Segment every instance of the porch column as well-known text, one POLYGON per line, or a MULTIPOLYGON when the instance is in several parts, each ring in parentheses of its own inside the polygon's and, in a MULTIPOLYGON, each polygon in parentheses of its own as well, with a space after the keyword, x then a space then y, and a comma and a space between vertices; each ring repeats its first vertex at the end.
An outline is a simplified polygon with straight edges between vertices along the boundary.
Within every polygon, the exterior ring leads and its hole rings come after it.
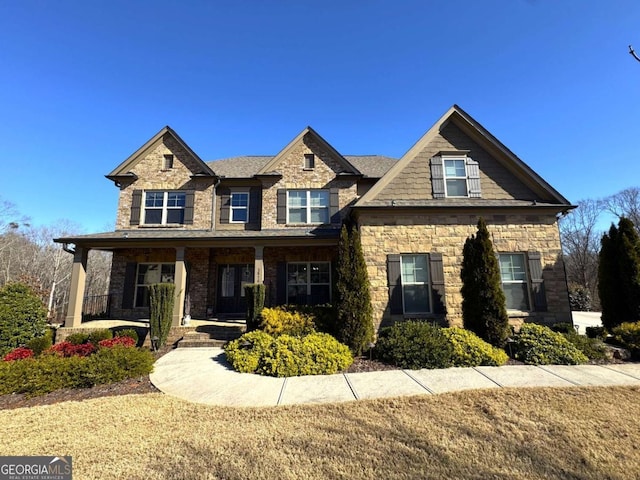
POLYGON ((185 259, 185 247, 176 247, 175 278, 174 276, 175 290, 175 301, 172 320, 172 326, 180 326, 184 311, 184 305, 186 290, 186 281, 187 273, 185 259))
POLYGON ((254 276, 254 284, 263 284, 265 276, 264 273, 264 246, 255 246, 254 276))
POLYGON ((88 254, 89 249, 78 247, 76 245, 72 269, 70 290, 69 301, 64 326, 67 327, 80 327, 82 320, 82 311, 85 287, 87 262, 88 254))

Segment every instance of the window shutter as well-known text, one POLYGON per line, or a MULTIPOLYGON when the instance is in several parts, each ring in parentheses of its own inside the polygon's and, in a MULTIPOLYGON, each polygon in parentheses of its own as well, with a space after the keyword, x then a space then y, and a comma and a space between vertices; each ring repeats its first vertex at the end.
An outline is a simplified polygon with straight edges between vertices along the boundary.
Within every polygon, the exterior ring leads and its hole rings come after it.
POLYGON ((436 156, 431 159, 431 174, 433 197, 436 198, 445 198, 445 190, 444 177, 442 157, 436 156))
POLYGON ((251 187, 250 192, 249 206, 248 219, 248 223, 260 223, 261 199, 261 187, 251 187))
POLYGON ((481 198, 481 189, 480 178, 479 163, 470 158, 466 158, 466 165, 468 180, 469 198, 481 198))
POLYGON ((287 266, 286 262, 277 262, 276 293, 276 301, 277 305, 285 305, 287 301, 287 266))
POLYGON ((139 225, 140 223, 141 206, 142 200, 142 190, 137 189, 133 191, 132 196, 132 203, 131 210, 130 225, 139 225))
POLYGON ((286 214, 287 210, 286 199, 286 189, 277 189, 277 224, 286 224, 286 214))
POLYGON ((194 217, 194 213, 195 191, 187 191, 185 195, 184 224, 189 225, 193 224, 194 217))
POLYGON ((433 306, 433 313, 438 314, 446 314, 445 290, 445 286, 442 253, 431 253, 429 256, 429 267, 431 278, 431 282, 433 306))
POLYGON ((401 275, 401 270, 400 255, 393 254, 387 256, 387 268, 389 292, 389 305, 391 314, 402 314, 403 312, 402 294, 401 275))
POLYGON ((547 302, 544 282, 542 273, 541 258, 541 254, 538 252, 527 252, 529 271, 531 282, 531 290, 533 298, 534 311, 547 312, 547 302))
POLYGON ((332 188, 330 191, 330 219, 331 223, 336 224, 341 223, 339 212, 339 190, 336 188, 332 188))
POLYGON ((122 309, 132 309, 133 307, 135 288, 135 280, 137 263, 133 262, 127 262, 125 269, 123 290, 122 305, 122 309))
POLYGON ((230 220, 230 198, 231 200, 230 191, 228 188, 221 188, 220 191, 220 224, 228 224, 230 220))

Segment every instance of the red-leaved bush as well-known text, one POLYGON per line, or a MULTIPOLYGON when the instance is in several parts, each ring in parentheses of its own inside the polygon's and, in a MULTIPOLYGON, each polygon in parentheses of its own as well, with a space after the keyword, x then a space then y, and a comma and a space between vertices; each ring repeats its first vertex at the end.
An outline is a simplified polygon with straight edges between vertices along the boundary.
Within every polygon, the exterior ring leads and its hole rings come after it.
POLYGON ((126 336, 122 336, 120 337, 116 337, 109 339, 103 340, 99 342, 99 346, 102 347, 110 348, 116 345, 121 345, 127 347, 133 347, 137 344, 133 338, 126 336))
POLYGON ((33 357, 35 353, 31 349, 24 347, 18 347, 5 355, 3 359, 5 361, 11 361, 20 360, 33 357))
POLYGON ((66 341, 62 342, 52 346, 48 351, 52 352, 60 356, 65 357, 69 357, 76 356, 85 357, 90 355, 95 352, 96 348, 92 343, 87 343, 76 345, 66 341))

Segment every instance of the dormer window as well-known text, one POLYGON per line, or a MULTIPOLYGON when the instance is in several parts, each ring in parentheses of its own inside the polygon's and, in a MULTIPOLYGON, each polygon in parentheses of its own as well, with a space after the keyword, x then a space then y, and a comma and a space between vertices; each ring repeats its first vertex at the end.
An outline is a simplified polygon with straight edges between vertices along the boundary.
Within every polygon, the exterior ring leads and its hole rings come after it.
POLYGON ((173 168, 174 156, 175 155, 169 154, 165 154, 163 157, 162 170, 169 170, 173 168))
POLYGON ((481 198, 481 188, 479 164, 468 156, 466 152, 441 152, 436 156, 432 157, 430 162, 431 170, 431 177, 433 198, 481 198))
POLYGON ((315 155, 313 154, 305 154, 304 157, 304 169, 307 170, 311 170, 315 168, 315 155))
POLYGON ((443 157, 444 168, 444 172, 446 195, 448 197, 468 197, 466 162, 466 158, 449 158, 443 157))

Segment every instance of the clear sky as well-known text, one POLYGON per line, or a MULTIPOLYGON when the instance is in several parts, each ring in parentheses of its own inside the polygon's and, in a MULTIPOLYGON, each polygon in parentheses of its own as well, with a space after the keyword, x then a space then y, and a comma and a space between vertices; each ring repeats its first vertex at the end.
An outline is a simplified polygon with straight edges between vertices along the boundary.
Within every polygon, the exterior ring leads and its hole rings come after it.
POLYGON ((630 43, 640 51, 640 2, 636 0, 387 0, 197 0, 173 1, 97 0, 68 1, 0 0, 0 147, 4 156, 0 193, 39 226, 67 218, 81 225, 84 233, 103 231, 116 220, 117 188, 103 177, 167 124, 173 127, 204 161, 239 155, 276 153, 309 124, 343 154, 380 154, 399 157, 454 103, 460 105, 571 201, 605 196, 640 183, 640 64, 628 54, 630 43))

